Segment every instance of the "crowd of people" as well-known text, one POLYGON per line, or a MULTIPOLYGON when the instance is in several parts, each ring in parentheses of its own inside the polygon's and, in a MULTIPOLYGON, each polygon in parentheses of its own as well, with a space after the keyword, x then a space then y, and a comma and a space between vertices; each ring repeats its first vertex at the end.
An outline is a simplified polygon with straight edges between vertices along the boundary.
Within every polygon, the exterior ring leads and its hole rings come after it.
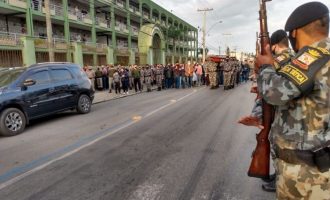
MULTIPOLYGON (((111 94, 113 90, 116 94, 129 94, 129 91, 134 89, 137 92, 142 92, 145 87, 148 93, 155 85, 158 91, 165 89, 172 89, 170 88, 182 89, 194 87, 198 87, 204 85, 211 86, 212 90, 213 88, 211 77, 211 73, 207 67, 197 63, 192 64, 188 62, 187 64, 172 64, 164 65, 160 64, 143 66, 133 65, 128 66, 116 65, 118 66, 110 65, 104 65, 95 68, 91 66, 84 66, 84 70, 96 90, 102 91, 106 90, 111 94)), ((248 76, 250 69, 247 64, 241 63, 237 69, 235 68, 234 74, 237 76, 236 83, 237 84, 248 80, 248 76)), ((225 79, 226 72, 222 65, 219 64, 216 70, 217 76, 217 87, 225 84, 226 77, 225 79)))
POLYGON ((126 66, 116 65, 118 66, 110 65, 97 67, 94 71, 94 68, 90 66, 84 66, 84 70, 89 78, 93 83, 93 87, 97 90, 106 90, 110 93, 114 90, 116 94, 129 94, 129 90, 135 90, 135 92, 141 92, 145 87, 149 93, 153 86, 157 86, 158 91, 165 89, 169 89, 174 88, 178 89, 183 88, 188 88, 205 85, 207 83, 203 66, 197 63, 193 64, 176 64, 160 65, 162 64, 141 66, 135 65, 126 66))

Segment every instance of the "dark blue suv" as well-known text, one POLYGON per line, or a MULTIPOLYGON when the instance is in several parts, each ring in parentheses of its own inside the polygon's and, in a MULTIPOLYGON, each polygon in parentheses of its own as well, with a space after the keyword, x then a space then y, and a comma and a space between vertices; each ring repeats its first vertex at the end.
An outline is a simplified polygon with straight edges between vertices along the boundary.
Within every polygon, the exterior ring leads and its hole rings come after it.
POLYGON ((94 90, 90 81, 84 72, 78 65, 70 63, 42 63, 23 68, 0 68, 0 135, 5 136, 13 136, 22 132, 30 120, 39 118, 59 112, 69 110, 76 109, 80 113, 85 114, 90 112, 93 99, 94 99, 94 90))

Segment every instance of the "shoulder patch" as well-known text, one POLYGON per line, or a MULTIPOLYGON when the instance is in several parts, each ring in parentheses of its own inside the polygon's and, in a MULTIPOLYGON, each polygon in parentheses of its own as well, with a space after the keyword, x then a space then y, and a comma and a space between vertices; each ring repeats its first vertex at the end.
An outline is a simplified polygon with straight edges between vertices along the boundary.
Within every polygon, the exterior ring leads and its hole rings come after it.
POLYGON ((287 65, 285 66, 279 71, 287 75, 292 79, 299 85, 301 85, 307 81, 308 81, 308 78, 302 71, 295 67, 291 65, 287 65))
MULTIPOLYGON (((304 52, 304 53, 295 59, 294 58, 293 63, 297 65, 303 69, 306 70, 308 70, 309 66, 319 58, 313 55, 308 52, 304 52)), ((319 53, 315 51, 314 54, 319 53)))
POLYGON ((324 54, 326 55, 330 55, 330 53, 327 49, 319 47, 315 47, 324 54))

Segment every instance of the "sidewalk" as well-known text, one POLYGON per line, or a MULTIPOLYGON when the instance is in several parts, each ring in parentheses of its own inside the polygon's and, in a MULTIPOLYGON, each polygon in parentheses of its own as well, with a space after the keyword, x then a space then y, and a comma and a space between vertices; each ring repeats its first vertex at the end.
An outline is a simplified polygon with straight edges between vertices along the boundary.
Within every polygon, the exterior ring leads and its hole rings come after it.
MULTIPOLYGON (((136 93, 133 87, 133 90, 129 90, 129 94, 128 95, 120 94, 116 94, 114 90, 112 90, 112 93, 109 93, 108 90, 101 91, 97 91, 95 92, 95 96, 93 102, 93 104, 96 104, 104 102, 121 98, 123 98, 135 95, 142 93, 140 92, 136 93)), ((157 88, 157 86, 155 86, 151 88, 153 89, 151 90, 156 90, 157 88)), ((141 92, 144 93, 147 91, 145 86, 144 88, 145 89, 141 92)))

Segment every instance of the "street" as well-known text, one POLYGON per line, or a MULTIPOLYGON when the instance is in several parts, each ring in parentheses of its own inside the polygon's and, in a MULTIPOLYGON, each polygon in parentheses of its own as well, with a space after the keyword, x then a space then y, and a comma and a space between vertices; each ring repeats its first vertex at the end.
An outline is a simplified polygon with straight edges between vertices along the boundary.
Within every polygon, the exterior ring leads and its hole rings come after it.
POLYGON ((93 105, 91 114, 79 115, 74 112, 63 113, 33 122, 23 134, 9 138, 0 138, 0 200, 78 200, 85 199, 98 200, 198 200, 202 199, 223 200, 260 200, 275 199, 275 193, 267 193, 261 190, 262 180, 248 177, 247 172, 250 163, 251 155, 256 143, 255 134, 259 130, 236 124, 239 117, 250 113, 255 96, 249 93, 251 84, 243 84, 232 90, 226 91, 222 89, 214 90, 205 87, 181 90, 168 90, 160 92, 145 93, 121 99, 114 100, 93 105))

